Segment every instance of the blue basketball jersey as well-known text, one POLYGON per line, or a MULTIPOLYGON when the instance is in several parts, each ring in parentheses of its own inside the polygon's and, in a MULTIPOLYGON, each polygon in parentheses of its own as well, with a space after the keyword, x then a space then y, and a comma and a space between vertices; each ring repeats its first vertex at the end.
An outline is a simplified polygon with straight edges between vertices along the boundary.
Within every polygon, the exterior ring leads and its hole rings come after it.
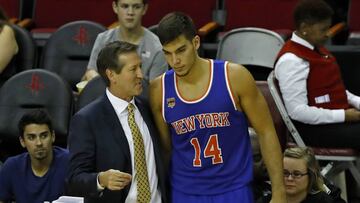
POLYGON ((184 99, 178 91, 176 75, 172 69, 164 74, 162 78, 163 90, 163 116, 171 131, 172 145, 171 172, 171 183, 173 188, 180 191, 188 194, 209 195, 218 194, 234 190, 249 184, 252 179, 252 155, 248 132, 248 124, 245 114, 237 110, 236 106, 231 94, 231 88, 227 78, 227 61, 211 61, 210 71, 211 75, 208 88, 205 94, 200 98, 194 101, 188 101, 184 99))

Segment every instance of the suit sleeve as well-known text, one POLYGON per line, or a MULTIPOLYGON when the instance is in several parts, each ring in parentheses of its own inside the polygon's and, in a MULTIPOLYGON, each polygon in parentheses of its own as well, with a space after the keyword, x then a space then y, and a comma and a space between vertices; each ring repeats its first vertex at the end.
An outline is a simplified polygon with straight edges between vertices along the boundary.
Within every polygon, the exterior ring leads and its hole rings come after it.
POLYGON ((95 137, 91 130, 92 126, 85 115, 78 114, 73 117, 70 125, 69 136, 69 144, 70 158, 68 178, 68 190, 72 195, 85 196, 83 197, 90 196, 95 197, 100 195, 100 193, 97 189, 97 175, 96 168, 95 141, 96 143, 95 137))

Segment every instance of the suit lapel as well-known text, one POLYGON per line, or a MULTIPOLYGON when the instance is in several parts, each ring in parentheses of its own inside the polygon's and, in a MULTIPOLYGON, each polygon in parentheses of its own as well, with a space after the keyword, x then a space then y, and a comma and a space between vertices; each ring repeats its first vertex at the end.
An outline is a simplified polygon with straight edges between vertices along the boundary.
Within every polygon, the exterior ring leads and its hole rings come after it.
MULTIPOLYGON (((146 104, 141 100, 135 97, 135 102, 148 128, 153 144, 155 155, 156 157, 159 156, 160 151, 159 150, 159 144, 160 144, 158 140, 158 132, 153 122, 152 121, 152 116, 149 109, 145 106, 148 104, 146 104)), ((156 160, 158 160, 157 158, 156 160)))
POLYGON ((145 104, 139 99, 135 97, 135 101, 136 105, 139 110, 141 115, 147 126, 149 130, 150 134, 153 140, 154 132, 153 125, 151 121, 152 121, 152 118, 148 110, 145 106, 147 104, 145 104))
POLYGON ((116 142, 117 142, 124 153, 131 163, 130 151, 128 142, 127 140, 123 129, 116 113, 113 107, 105 94, 103 98, 104 106, 104 113, 105 123, 109 124, 110 129, 109 129, 116 142))

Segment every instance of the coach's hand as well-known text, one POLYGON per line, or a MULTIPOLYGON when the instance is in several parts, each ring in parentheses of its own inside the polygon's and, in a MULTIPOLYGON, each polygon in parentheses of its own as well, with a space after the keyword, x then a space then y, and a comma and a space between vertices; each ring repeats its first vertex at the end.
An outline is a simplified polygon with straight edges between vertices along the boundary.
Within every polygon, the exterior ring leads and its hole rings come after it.
POLYGON ((119 171, 119 170, 110 169, 104 172, 100 172, 98 179, 99 183, 101 186, 110 190, 120 190, 127 186, 131 181, 132 177, 130 174, 119 171))

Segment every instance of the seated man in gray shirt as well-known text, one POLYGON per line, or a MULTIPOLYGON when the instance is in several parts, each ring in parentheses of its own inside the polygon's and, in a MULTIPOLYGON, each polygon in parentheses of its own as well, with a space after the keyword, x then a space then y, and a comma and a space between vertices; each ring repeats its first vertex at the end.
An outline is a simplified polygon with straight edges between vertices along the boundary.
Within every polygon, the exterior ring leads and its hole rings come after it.
POLYGON ((162 49, 160 42, 157 36, 141 25, 142 19, 146 12, 148 7, 147 0, 114 0, 112 4, 113 10, 117 14, 119 26, 99 34, 94 44, 86 72, 82 79, 88 81, 98 75, 96 63, 99 51, 107 44, 114 41, 124 41, 138 45, 137 52, 141 57, 142 63, 142 71, 144 76, 146 87, 149 81, 165 72, 168 68, 162 49))

